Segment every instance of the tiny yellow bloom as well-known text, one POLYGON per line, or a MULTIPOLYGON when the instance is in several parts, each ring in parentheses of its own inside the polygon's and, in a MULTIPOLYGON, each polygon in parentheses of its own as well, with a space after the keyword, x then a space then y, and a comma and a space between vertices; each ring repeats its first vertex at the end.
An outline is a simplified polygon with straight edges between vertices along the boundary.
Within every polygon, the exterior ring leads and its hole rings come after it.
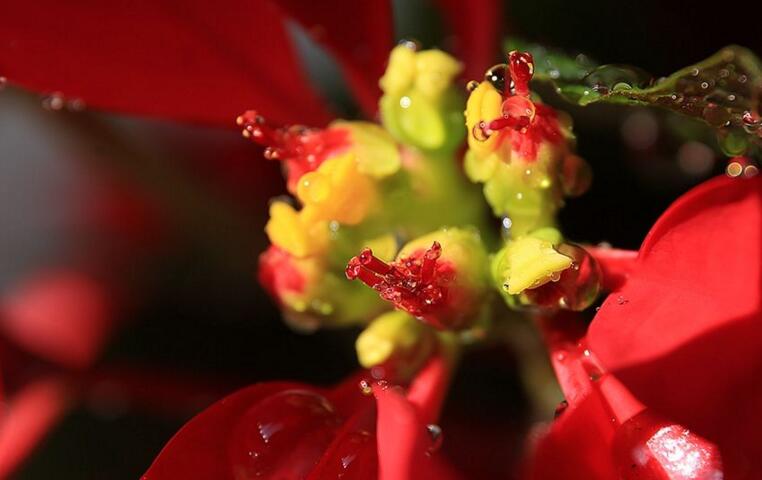
POLYGON ((527 289, 535 288, 555 279, 559 278, 561 272, 572 266, 572 259, 556 251, 552 242, 536 236, 524 236, 510 241, 496 256, 494 262, 494 273, 497 281, 502 282, 505 291, 511 295, 516 295, 527 289))
POLYGON ((349 152, 324 161, 317 170, 307 173, 300 178, 297 190, 297 196, 304 206, 301 214, 307 225, 313 225, 325 221, 335 221, 342 224, 353 225, 359 224, 377 204, 377 189, 374 181, 366 175, 360 172, 355 152, 349 152))
POLYGON ((304 211, 297 212, 289 203, 275 200, 270 207, 270 218, 265 227, 266 232, 272 244, 277 246, 297 258, 303 258, 317 254, 325 250, 329 239, 328 222, 305 218, 304 211))

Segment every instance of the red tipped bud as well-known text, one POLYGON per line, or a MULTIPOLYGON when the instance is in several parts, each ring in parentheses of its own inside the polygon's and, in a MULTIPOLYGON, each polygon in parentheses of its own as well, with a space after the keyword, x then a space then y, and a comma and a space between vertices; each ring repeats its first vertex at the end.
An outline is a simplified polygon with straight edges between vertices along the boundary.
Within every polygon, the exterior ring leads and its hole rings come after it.
POLYGON ((486 254, 477 234, 471 231, 451 229, 440 231, 417 240, 404 248, 394 262, 387 264, 373 255, 371 250, 366 249, 350 260, 346 270, 348 279, 358 279, 378 292, 383 299, 390 302, 396 307, 438 328, 460 329, 467 326, 477 317, 482 305, 483 296, 486 291, 486 254))
POLYGON ((265 147, 264 157, 269 160, 278 160, 285 163, 288 174, 288 189, 295 193, 298 179, 306 173, 316 170, 326 159, 343 151, 349 147, 349 132, 341 128, 331 128, 323 130, 298 125, 277 127, 267 123, 265 119, 254 110, 250 110, 237 117, 236 122, 242 129, 243 136, 265 147))

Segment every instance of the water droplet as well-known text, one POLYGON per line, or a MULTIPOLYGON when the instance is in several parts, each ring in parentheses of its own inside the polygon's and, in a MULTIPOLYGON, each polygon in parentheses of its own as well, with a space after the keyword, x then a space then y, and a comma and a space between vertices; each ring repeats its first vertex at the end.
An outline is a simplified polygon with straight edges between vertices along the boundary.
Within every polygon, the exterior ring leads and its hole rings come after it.
POLYGON ((488 132, 488 128, 486 122, 482 121, 473 126, 472 133, 473 137, 478 141, 483 142, 489 139, 490 135, 488 132))
POLYGON ((64 108, 65 104, 65 100, 63 96, 60 92, 55 92, 42 97, 42 107, 47 110, 54 111, 58 111, 64 108))
POLYGON ((695 77, 699 75, 700 71, 698 68, 695 68, 691 70, 690 74, 695 77))
POLYGON ((730 124, 731 115, 728 109, 714 103, 710 103, 703 109, 702 116, 705 121, 715 128, 719 128, 727 126, 730 124))
POLYGON ((367 380, 364 379, 360 381, 358 385, 362 394, 365 395, 371 395, 372 393, 372 388, 370 384, 367 380))
POLYGON ((479 85, 479 82, 475 80, 472 80, 467 83, 466 88, 469 93, 474 91, 479 85))
POLYGON ((621 295, 619 295, 616 300, 617 304, 620 305, 624 305, 628 303, 630 301, 621 295))
POLYGON ((410 107, 412 102, 411 101, 410 97, 406 96, 402 96, 404 97, 401 97, 399 102, 401 108, 406 109, 410 107))
POLYGON ((746 178, 750 178, 755 177, 759 172, 759 168, 754 165, 747 165, 744 169, 744 175, 746 178))
POLYGON ((556 407, 554 413, 554 418, 558 418, 559 417, 567 410, 569 405, 567 401, 563 399, 556 407))
POLYGON ((332 441, 341 425, 342 420, 325 397, 318 394, 302 390, 287 390, 264 398, 256 402, 240 418, 230 435, 228 442, 230 467, 244 478, 249 478, 287 471, 296 478, 304 478, 317 462, 325 449, 332 441), (282 453, 290 451, 301 452, 294 458, 282 453))
POLYGON ((593 87, 606 87, 607 89, 618 90, 637 88, 644 88, 653 84, 653 77, 643 70, 629 66, 612 64, 600 66, 594 69, 583 78, 586 85, 593 87))
POLYGON ((561 351, 563 352, 558 352, 556 355, 556 360, 560 362, 561 362, 565 361, 566 357, 566 352, 565 352, 561 351))
POLYGON ((496 90, 502 94, 505 90, 505 85, 507 65, 505 64, 497 64, 488 69, 485 75, 484 79, 491 84, 496 90))
POLYGON ((418 51, 422 48, 420 42, 414 39, 402 39, 398 44, 407 48, 414 51, 418 51))
POLYGON ((735 129, 730 131, 719 131, 718 134, 719 145, 725 155, 732 157, 742 155, 745 153, 749 145, 748 137, 740 130, 735 129))
POLYGON ((427 450, 427 454, 431 455, 440 449, 442 445, 443 441, 443 432, 440 426, 434 424, 430 424, 426 426, 427 432, 431 441, 431 444, 427 450))
POLYGON ((80 98, 74 98, 66 101, 66 107, 69 111, 78 112, 85 110, 86 106, 85 102, 80 98))
POLYGON ((737 177, 742 174, 744 169, 743 165, 739 162, 734 162, 729 163, 726 168, 726 174, 730 177, 737 177))

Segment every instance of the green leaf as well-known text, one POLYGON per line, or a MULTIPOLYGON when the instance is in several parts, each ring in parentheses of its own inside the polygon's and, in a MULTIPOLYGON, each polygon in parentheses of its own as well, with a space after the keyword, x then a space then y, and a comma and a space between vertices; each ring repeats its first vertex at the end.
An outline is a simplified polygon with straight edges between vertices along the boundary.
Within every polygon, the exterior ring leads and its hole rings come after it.
POLYGON ((642 70, 632 66, 611 64, 597 66, 585 56, 574 57, 535 45, 510 39, 506 44, 508 50, 518 49, 532 53, 535 60, 535 80, 554 84, 557 93, 567 100, 582 106, 600 102, 662 107, 686 116, 702 120, 717 131, 721 146, 726 154, 733 156, 748 153, 751 143, 762 149, 762 125, 760 107, 762 100, 762 63, 754 53, 740 46, 729 46, 703 61, 684 68, 666 77, 657 80, 642 70))

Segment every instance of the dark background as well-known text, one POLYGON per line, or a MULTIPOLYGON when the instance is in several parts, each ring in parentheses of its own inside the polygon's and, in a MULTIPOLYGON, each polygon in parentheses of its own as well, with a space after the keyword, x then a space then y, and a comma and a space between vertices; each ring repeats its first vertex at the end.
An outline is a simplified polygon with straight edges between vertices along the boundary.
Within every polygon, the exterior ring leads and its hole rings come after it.
MULTIPOLYGON (((279 378, 289 378, 324 384, 336 381, 355 368, 353 341, 356 331, 319 332, 310 336, 291 333, 280 320, 278 312, 255 281, 256 255, 267 245, 263 232, 268 198, 283 191, 275 164, 260 159, 261 152, 234 133, 88 113, 91 121, 80 124, 63 114, 51 119, 40 111, 37 97, 11 89, 0 94, 0 138, 6 158, 0 178, 4 199, 22 200, 24 219, 38 218, 50 234, 42 245, 29 243, 18 230, 0 253, 7 268, 0 278, 4 287, 31 268, 71 251, 60 244, 83 242, 58 222, 60 208, 46 196, 25 197, 28 192, 60 187, 62 177, 78 186, 91 170, 108 171, 103 165, 79 161, 91 155, 99 124, 113 125, 142 141, 133 148, 146 163, 158 156, 196 165, 190 175, 193 184, 204 184, 205 195, 228 207, 243 221, 228 221, 211 214, 213 239, 194 233, 188 223, 172 222, 171 241, 138 276, 140 296, 123 315, 128 318, 105 352, 103 362, 143 365, 211 381, 220 394, 253 382, 279 378), (50 151, 40 151, 38 165, 13 166, 14 152, 38 151, 40 142, 51 142, 50 151), (199 157, 230 157, 227 173, 210 174, 199 157), (74 168, 51 167, 61 153, 78 158, 74 168), (19 175, 27 181, 24 194, 16 192, 19 175), (209 253, 215 248, 226 254, 209 253)), ((589 194, 569 202, 561 217, 565 231, 571 239, 594 243, 605 241, 620 247, 636 249, 652 223, 671 201, 694 184, 724 170, 724 160, 708 137, 712 155, 678 161, 685 140, 674 134, 669 114, 607 106, 564 108, 574 116, 579 153, 592 164, 596 178, 589 194)), ((708 6, 693 2, 574 2, 559 0, 534 0, 507 4, 505 22, 508 33, 571 51, 585 52, 602 63, 629 63, 661 76, 711 55, 724 45, 737 43, 762 54, 762 9, 757 2, 719 2, 708 6)), ((133 479, 141 475, 164 444, 188 417, 186 412, 170 416, 129 404, 117 394, 96 396, 69 414, 30 458, 16 477, 22 479, 64 478, 133 479)), ((467 405, 463 398, 470 396, 476 427, 481 419, 506 426, 504 438, 481 437, 486 442, 507 442, 493 448, 493 456, 503 451, 510 458, 516 450, 516 437, 526 425, 521 416, 527 410, 510 352, 492 352, 468 359, 455 387, 450 407, 467 405)), ((427 48, 448 43, 434 11, 424 0, 408 2, 396 1, 398 37, 418 37, 427 48)), ((23 214, 3 200, 4 224, 13 223, 23 214)), ((118 158, 120 146, 106 143, 97 153, 118 158)), ((354 111, 344 97, 336 96, 339 110, 354 111)), ((197 407, 208 404, 213 398, 203 397, 197 407)), ((30 236, 40 229, 26 228, 30 236)))

